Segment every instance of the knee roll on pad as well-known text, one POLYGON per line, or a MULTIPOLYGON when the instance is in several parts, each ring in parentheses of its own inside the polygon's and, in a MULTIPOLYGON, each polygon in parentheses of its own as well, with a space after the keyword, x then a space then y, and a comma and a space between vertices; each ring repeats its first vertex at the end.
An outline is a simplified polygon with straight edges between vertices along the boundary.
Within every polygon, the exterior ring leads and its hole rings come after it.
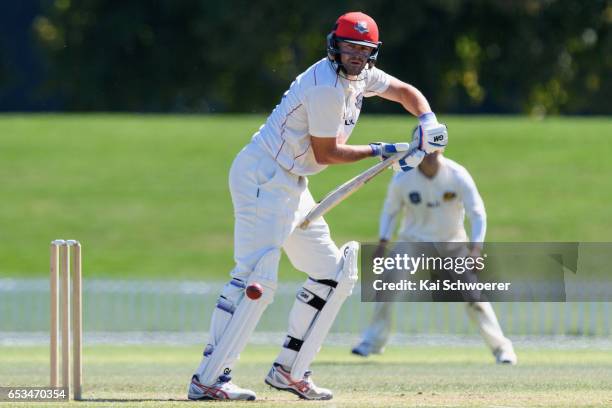
POLYGON ((216 310, 213 314, 211 322, 211 343, 208 344, 204 352, 205 357, 206 356, 210 355, 214 349, 214 347, 218 344, 240 301, 244 295, 244 291, 246 284, 242 279, 234 278, 223 287, 222 292, 217 301, 216 306, 216 310))
POLYGON ((267 297, 271 304, 276 287, 276 279, 279 261, 280 261, 280 249, 272 249, 267 252, 260 258, 253 271, 249 276, 248 282, 238 278, 232 278, 224 287, 217 301, 216 307, 232 316, 244 296, 244 292, 247 286, 252 283, 259 283, 268 288, 262 295, 267 297))
POLYGON ((223 288, 222 292, 218 299, 215 307, 225 312, 232 316, 235 310, 235 309, 241 298, 246 287, 246 283, 242 280, 237 278, 232 278, 223 288))
POLYGON ((338 284, 334 291, 347 296, 351 295, 354 287, 358 279, 358 258, 359 244, 355 241, 350 241, 341 248, 343 256, 342 268, 339 270, 336 279, 338 284))
MULTIPOLYGON (((294 309, 296 318, 299 312, 311 317, 307 322, 305 317, 296 320, 305 323, 306 332, 302 340, 288 335, 285 347, 296 351, 297 355, 291 369, 291 374, 293 378, 301 379, 320 348, 323 341, 327 335, 345 299, 351 294, 358 277, 358 269, 357 265, 359 245, 356 241, 350 241, 341 248, 343 256, 334 280, 315 280, 310 278, 304 286, 298 293, 297 297, 298 301, 294 309)), ((296 334, 299 330, 292 330, 296 334)))

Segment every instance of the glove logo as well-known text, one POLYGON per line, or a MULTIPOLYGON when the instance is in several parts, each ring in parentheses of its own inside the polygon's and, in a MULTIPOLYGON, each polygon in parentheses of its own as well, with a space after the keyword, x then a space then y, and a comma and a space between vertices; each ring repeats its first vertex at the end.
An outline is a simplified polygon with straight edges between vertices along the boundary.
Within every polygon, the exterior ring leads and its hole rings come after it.
POLYGON ((415 205, 420 203, 421 201, 421 197, 419 193, 420 192, 414 191, 409 194, 409 198, 412 203, 415 204, 415 205))
POLYGON ((369 32, 369 30, 367 26, 367 22, 365 21, 360 21, 355 24, 354 29, 361 34, 364 34, 369 32))
POLYGON ((435 142, 439 142, 443 140, 443 136, 441 135, 437 136, 435 136, 433 140, 435 142))

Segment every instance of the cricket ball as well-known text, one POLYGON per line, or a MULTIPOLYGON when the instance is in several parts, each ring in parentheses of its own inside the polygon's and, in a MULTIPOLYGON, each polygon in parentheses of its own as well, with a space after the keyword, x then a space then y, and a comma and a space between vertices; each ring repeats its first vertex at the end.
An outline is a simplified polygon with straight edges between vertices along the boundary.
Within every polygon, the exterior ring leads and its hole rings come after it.
POLYGON ((253 300, 259 299, 262 295, 263 294, 263 290, 262 286, 258 283, 255 282, 250 284, 246 287, 245 292, 247 297, 253 300))

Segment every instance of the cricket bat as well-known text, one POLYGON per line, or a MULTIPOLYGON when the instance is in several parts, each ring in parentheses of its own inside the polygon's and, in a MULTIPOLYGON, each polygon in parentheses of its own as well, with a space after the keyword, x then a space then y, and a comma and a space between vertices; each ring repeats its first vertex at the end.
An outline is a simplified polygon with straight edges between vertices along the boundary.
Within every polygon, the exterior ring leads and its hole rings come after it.
POLYGON ((419 141, 417 140, 410 143, 408 151, 399 152, 378 163, 339 186, 326 195, 323 199, 312 208, 301 223, 299 228, 306 229, 311 222, 321 217, 332 209, 349 196, 355 192, 372 179, 406 155, 411 153, 418 148, 419 141))

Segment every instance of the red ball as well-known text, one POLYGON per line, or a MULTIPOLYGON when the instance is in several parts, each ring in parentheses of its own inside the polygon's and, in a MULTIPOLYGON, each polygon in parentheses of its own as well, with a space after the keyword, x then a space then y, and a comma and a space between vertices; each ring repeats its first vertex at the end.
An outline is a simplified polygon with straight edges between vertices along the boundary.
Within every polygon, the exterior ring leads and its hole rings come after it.
POLYGON ((259 299, 262 295, 263 293, 263 289, 261 285, 257 283, 252 283, 246 287, 245 292, 247 297, 253 300, 259 299))

